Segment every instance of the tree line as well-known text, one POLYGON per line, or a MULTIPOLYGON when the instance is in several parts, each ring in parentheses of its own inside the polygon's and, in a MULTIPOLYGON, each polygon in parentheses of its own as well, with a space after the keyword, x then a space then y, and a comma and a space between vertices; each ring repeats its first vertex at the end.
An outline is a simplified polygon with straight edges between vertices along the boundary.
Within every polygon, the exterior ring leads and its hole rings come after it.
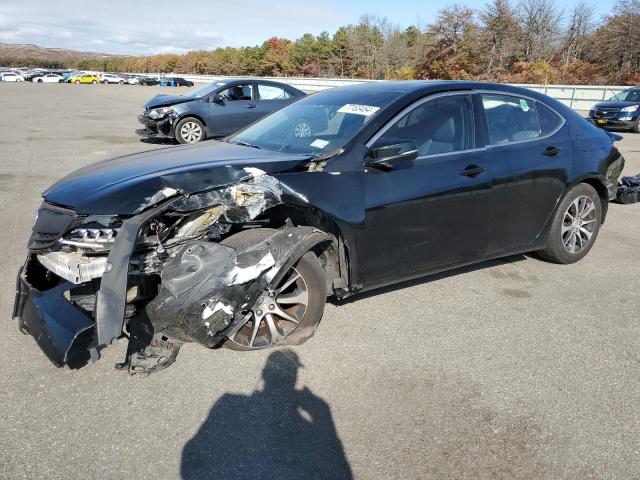
MULTIPOLYGON (((618 0, 610 14, 597 19, 592 6, 584 1, 567 10, 554 0, 492 0, 477 11, 457 2, 439 11, 432 23, 401 28, 388 19, 370 15, 363 16, 358 23, 339 27, 335 33, 306 34, 294 41, 274 37, 267 40, 261 45, 236 48, 229 47, 206 51, 192 51, 182 55, 171 54, 117 57, 69 62, 48 62, 57 66, 102 71, 225 75, 342 77, 382 79, 469 79, 518 83, 611 84, 640 84, 640 0, 618 0)), ((3 59, 8 63, 18 64, 29 59, 3 59)))

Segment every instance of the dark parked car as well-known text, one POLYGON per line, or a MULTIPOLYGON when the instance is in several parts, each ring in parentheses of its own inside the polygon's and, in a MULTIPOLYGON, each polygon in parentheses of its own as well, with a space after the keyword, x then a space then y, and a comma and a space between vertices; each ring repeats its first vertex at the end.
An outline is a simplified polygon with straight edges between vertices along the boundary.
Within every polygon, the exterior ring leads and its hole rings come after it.
POLYGON ((263 80, 224 80, 201 87, 182 95, 158 95, 145 104, 144 111, 137 119, 146 127, 135 132, 142 136, 148 137, 176 139, 179 143, 194 143, 210 138, 226 136, 237 131, 264 116, 304 96, 303 92, 285 84, 263 80))
POLYGON ((124 364, 131 373, 157 371, 173 363, 183 342, 196 342, 211 349, 220 345, 245 351, 303 342, 312 336, 321 319, 327 295, 345 297, 369 289, 492 258, 533 251, 554 262, 568 264, 582 259, 593 247, 625 161, 612 143, 616 136, 596 128, 561 103, 535 92, 510 86, 467 82, 406 82, 370 83, 324 91, 304 98, 272 114, 221 142, 166 148, 99 162, 72 173, 48 189, 34 221, 26 262, 19 272, 14 314, 22 331, 31 334, 55 365, 80 366, 122 335, 130 339, 124 364))
POLYGON ((159 85, 160 83, 160 79, 156 77, 146 77, 144 76, 139 78, 138 83, 140 85, 148 86, 152 86, 159 85))
POLYGON ((633 88, 619 93, 606 102, 598 103, 590 110, 589 115, 590 120, 596 125, 605 128, 632 130, 637 133, 640 133, 640 88, 633 88))
POLYGON ((169 77, 164 80, 166 81, 167 85, 179 87, 181 86, 192 87, 194 86, 194 82, 186 80, 186 79, 179 77, 169 77))

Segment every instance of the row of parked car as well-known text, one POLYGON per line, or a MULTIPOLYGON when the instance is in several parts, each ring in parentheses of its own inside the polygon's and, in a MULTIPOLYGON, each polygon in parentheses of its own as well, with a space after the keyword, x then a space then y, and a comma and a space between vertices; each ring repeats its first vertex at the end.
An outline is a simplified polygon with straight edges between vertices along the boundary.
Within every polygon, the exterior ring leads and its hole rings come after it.
POLYGON ((0 71, 0 81, 9 82, 17 82, 30 81, 34 83, 45 83, 104 84, 156 85, 179 86, 194 86, 193 82, 186 80, 182 77, 166 76, 161 77, 131 74, 86 72, 73 70, 50 70, 38 69, 34 70, 20 69, 0 71))

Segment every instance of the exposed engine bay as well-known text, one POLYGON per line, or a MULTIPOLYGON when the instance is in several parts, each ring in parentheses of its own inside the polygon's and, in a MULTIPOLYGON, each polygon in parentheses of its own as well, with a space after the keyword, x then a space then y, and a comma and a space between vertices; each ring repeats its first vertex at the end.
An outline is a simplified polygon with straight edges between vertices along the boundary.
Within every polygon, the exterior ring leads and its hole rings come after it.
POLYGON ((104 215, 80 216, 65 208, 45 203, 38 212, 29 244, 29 256, 20 273, 14 313, 23 332, 33 335, 53 363, 76 368, 99 358, 99 351, 123 336, 129 337, 127 357, 118 367, 128 369, 130 373, 151 373, 165 368, 175 361, 180 347, 185 342, 196 342, 210 348, 218 346, 245 326, 258 306, 268 300, 283 277, 307 251, 322 244, 329 245, 337 240, 331 235, 311 226, 295 226, 289 219, 256 243, 240 248, 225 245, 221 240, 246 230, 264 226, 258 218, 267 210, 282 203, 282 189, 279 181, 256 168, 245 168, 245 177, 236 184, 188 195, 167 186, 144 201, 132 216, 127 218, 104 215), (65 312, 55 317, 41 313, 48 311, 65 312))

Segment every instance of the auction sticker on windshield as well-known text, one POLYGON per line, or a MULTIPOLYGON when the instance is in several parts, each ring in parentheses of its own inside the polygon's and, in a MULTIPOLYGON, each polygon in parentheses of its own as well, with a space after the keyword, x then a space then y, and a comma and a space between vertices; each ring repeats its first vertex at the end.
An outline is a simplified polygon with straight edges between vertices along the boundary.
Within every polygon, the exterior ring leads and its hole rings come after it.
POLYGON ((330 143, 329 141, 321 139, 316 139, 309 145, 312 147, 321 149, 323 148, 330 143))
POLYGON ((366 105, 352 104, 347 104, 337 110, 337 112, 344 113, 358 114, 359 115, 370 116, 377 112, 381 108, 379 107, 366 105))

